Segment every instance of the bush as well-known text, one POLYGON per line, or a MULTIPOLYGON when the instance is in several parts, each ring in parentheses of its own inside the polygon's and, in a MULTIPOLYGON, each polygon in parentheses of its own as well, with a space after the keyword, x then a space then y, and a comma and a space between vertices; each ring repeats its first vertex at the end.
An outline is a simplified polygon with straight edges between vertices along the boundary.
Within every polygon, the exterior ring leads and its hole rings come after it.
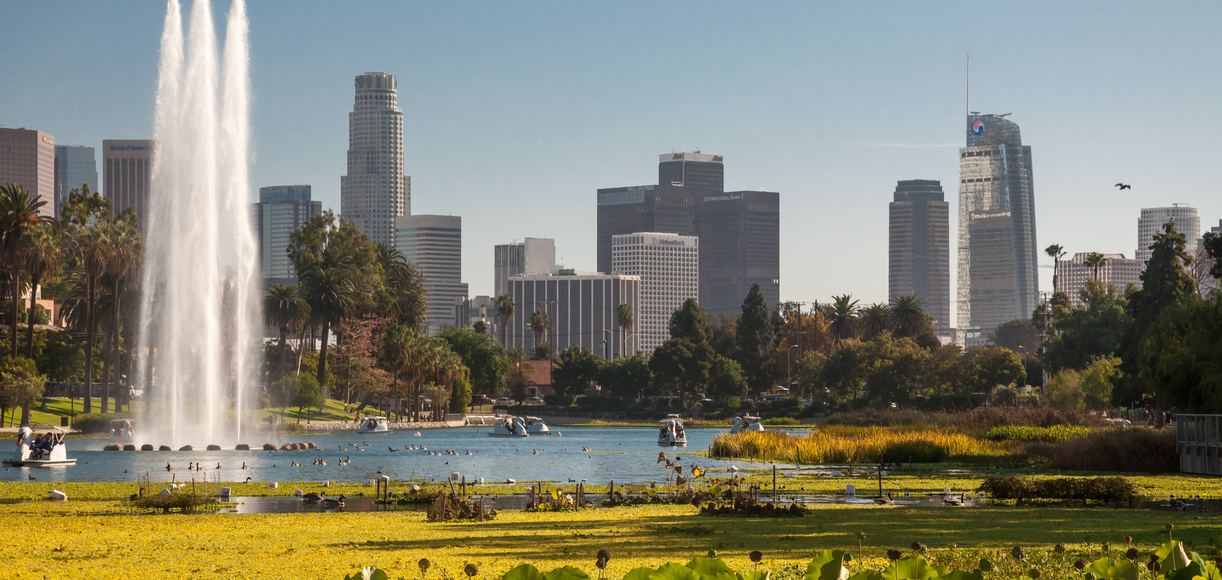
POLYGON ((1097 500, 1107 502, 1127 501, 1136 495, 1136 487, 1123 477, 1060 478, 1048 479, 1009 476, 987 478, 978 490, 989 493, 996 499, 1022 501, 1028 499, 1063 500, 1075 499, 1084 500, 1097 500))
POLYGON ((769 426, 796 426, 801 424, 800 420, 790 417, 774 417, 770 418, 762 419, 761 424, 769 426))
POLYGON ((187 493, 172 493, 168 495, 152 495, 139 498, 132 502, 134 507, 151 511, 159 511, 166 514, 176 511, 183 513, 190 513, 200 510, 215 510, 218 504, 214 498, 202 495, 187 493))
POLYGON ((1056 443, 1033 443, 1027 446, 1027 455, 1046 460, 1055 468, 1068 470, 1113 471, 1156 473, 1178 472, 1179 466, 1175 432, 1170 430, 1159 430, 1148 428, 1105 429, 1056 443))
POLYGON ((79 431, 86 434, 109 433, 110 429, 110 422, 118 418, 115 414, 89 414, 87 415, 77 415, 72 418, 72 426, 79 431))

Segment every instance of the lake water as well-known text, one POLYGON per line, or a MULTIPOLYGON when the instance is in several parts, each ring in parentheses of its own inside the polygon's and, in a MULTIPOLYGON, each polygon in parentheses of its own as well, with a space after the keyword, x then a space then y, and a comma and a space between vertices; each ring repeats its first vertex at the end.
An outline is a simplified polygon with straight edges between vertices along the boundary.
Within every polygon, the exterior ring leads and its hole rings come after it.
POLYGON ((536 435, 526 438, 489 437, 490 427, 467 428, 423 430, 418 438, 408 431, 374 435, 351 432, 291 435, 278 440, 251 438, 252 451, 103 451, 103 447, 112 442, 105 439, 73 437, 68 438, 68 455, 77 459, 76 466, 57 468, 0 468, 0 481, 25 481, 31 477, 41 481, 133 481, 147 473, 153 481, 185 480, 236 481, 303 481, 369 482, 384 473, 395 480, 445 480, 455 471, 471 482, 483 477, 488 484, 513 479, 517 481, 573 481, 641 483, 665 480, 664 470, 656 461, 660 449, 672 458, 680 456, 685 464, 723 470, 732 465, 747 467, 748 462, 715 460, 687 453, 707 450, 714 435, 727 430, 723 428, 687 428, 689 443, 686 448, 658 448, 656 428, 602 428, 558 427, 563 436, 536 435), (264 442, 280 443, 312 441, 322 449, 298 451, 261 451, 264 442), (197 462, 206 468, 202 471, 188 470, 188 464, 197 462), (348 466, 339 465, 342 458, 351 459, 348 466), (312 464, 320 458, 328 463, 324 466, 312 464), (445 454, 446 449, 456 451, 458 455, 445 454))

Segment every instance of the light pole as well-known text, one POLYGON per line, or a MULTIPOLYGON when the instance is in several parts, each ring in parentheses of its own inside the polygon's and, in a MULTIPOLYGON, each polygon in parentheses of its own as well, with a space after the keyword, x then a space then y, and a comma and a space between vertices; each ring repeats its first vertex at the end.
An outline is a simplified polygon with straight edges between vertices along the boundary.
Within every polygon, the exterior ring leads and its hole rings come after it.
POLYGON ((787 363, 788 385, 792 394, 793 385, 792 366, 792 352, 800 347, 796 344, 790 346, 787 350, 787 363))
POLYGON ((603 329, 604 336, 603 340, 604 348, 604 359, 609 361, 613 359, 612 358, 609 351, 610 344, 610 340, 613 336, 613 331, 610 329, 603 329))

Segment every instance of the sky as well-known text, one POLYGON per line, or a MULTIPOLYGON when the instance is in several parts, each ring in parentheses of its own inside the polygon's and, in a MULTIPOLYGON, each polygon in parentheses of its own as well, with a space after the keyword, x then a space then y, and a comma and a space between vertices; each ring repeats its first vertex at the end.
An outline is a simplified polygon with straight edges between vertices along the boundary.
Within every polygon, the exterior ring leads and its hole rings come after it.
MULTIPOLYGON (((1222 220, 1222 124, 1222 2, 1035 1, 1016 3, 938 1, 914 2, 399 1, 249 0, 254 131, 253 202, 259 186, 307 183, 324 206, 338 210, 340 177, 346 171, 347 117, 353 102, 353 76, 368 70, 396 74, 405 122, 405 164, 412 181, 412 212, 463 216, 463 274, 474 296, 492 292, 492 245, 532 237, 554 237, 560 262, 580 270, 595 270, 596 188, 656 183, 658 153, 697 149, 726 156, 726 188, 779 190, 781 197, 781 293, 783 300, 822 300, 846 292, 866 303, 887 299, 887 206, 898 179, 941 179, 953 216, 957 213, 958 148, 964 142, 965 54, 971 53, 971 110, 1012 114, 1033 154, 1038 248, 1057 242, 1070 251, 1135 252, 1138 209, 1181 202, 1199 208, 1204 230, 1222 220)), ((0 0, 0 126, 37 128, 52 133, 58 143, 100 146, 103 138, 149 138, 151 129, 164 1, 0 0)), ((214 1, 217 24, 222 27, 228 0, 214 1)), ((1051 287, 1051 265, 1040 270, 1041 287, 1051 287)))

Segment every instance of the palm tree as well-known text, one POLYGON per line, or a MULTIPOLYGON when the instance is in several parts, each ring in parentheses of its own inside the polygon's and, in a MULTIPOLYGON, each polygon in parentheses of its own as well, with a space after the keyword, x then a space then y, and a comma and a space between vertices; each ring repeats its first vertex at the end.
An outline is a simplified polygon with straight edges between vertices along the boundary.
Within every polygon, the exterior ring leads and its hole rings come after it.
POLYGON ((378 261, 382 270, 382 276, 390 305, 389 309, 399 323, 414 326, 418 325, 425 310, 424 293, 420 274, 406 259, 400 251, 388 244, 379 243, 374 246, 378 261))
POLYGON ((1096 252, 1091 252, 1084 258, 1084 264, 1092 269, 1092 280, 1098 281, 1100 277, 1100 269, 1107 263, 1107 258, 1102 253, 1096 252))
POLYGON ((918 299, 914 296, 898 296, 892 300, 890 308, 894 331, 897 337, 906 337, 915 338, 928 333, 930 329, 930 318, 923 310, 918 299))
POLYGON ((106 225, 111 221, 109 202, 99 194, 91 193, 86 185, 79 191, 71 194, 68 203, 61 214, 68 236, 74 246, 84 288, 83 300, 85 309, 84 323, 86 332, 84 413, 92 412, 92 379, 93 359, 97 325, 96 314, 98 283, 108 270, 114 244, 112 238, 114 230, 106 225))
POLYGON ((354 311, 360 291, 357 287, 358 273, 353 264, 334 263, 326 258, 324 253, 324 259, 305 272, 299 273, 299 277, 308 297, 313 318, 321 325, 321 341, 317 374, 320 385, 325 385, 327 355, 330 329, 354 311))
POLYGON ((535 336, 535 340, 534 345, 536 348, 542 344, 544 339, 544 334, 549 327, 549 319, 546 311, 542 310, 534 310, 529 321, 529 325, 535 336))
POLYGON ((24 254, 27 248, 32 230, 41 222, 52 221, 50 216, 41 215, 41 209, 47 204, 44 200, 32 195, 22 186, 11 183, 0 187, 0 263, 9 275, 11 302, 10 354, 16 355, 17 349, 17 334, 21 287, 20 276, 25 264, 24 254))
POLYGON ((631 304, 626 303, 622 303, 616 306, 615 314, 616 318, 616 323, 620 331, 620 347, 619 351, 626 356, 628 348, 628 332, 634 321, 634 313, 631 304))
POLYGON ((890 311, 886 304, 878 303, 874 303, 861 310, 860 316, 862 337, 868 340, 877 336, 889 328, 891 323, 890 316, 890 311))
POLYGON ((285 375, 287 362, 287 337, 290 332, 297 333, 304 327, 310 318, 310 306, 299 286, 276 284, 269 287, 264 299, 264 305, 263 309, 268 323, 276 327, 279 333, 280 361, 278 372, 285 375))
POLYGON ((1064 257, 1066 253, 1063 247, 1058 244, 1049 245, 1045 250, 1046 254, 1054 259, 1053 292, 1054 294, 1059 291, 1058 282, 1059 263, 1060 259, 1064 257))
POLYGON ((31 289, 27 322, 27 357, 34 358, 33 341, 35 321, 36 295, 44 278, 52 276, 58 271, 61 264, 61 251, 60 242, 56 235, 54 226, 46 221, 32 228, 25 254, 25 264, 24 268, 30 276, 31 284, 31 289))
POLYGON ((831 329, 834 338, 837 342, 841 340, 854 337, 856 332, 858 314, 857 310, 858 300, 852 299, 851 295, 847 294, 833 297, 833 301, 830 307, 832 315, 831 329))
POLYGON ((111 288, 111 319, 108 330, 107 347, 108 355, 104 362, 103 383, 102 413, 108 412, 112 368, 118 375, 118 340, 120 325, 121 309, 126 288, 130 285, 132 274, 138 272, 142 254, 140 234, 133 215, 130 211, 108 223, 107 227, 110 231, 110 252, 106 265, 106 276, 109 280, 111 288))
POLYGON ((496 318, 500 327, 501 335, 501 342, 502 346, 508 348, 507 338, 507 334, 509 323, 512 319, 515 311, 515 307, 512 295, 507 293, 497 297, 495 302, 496 312, 496 318))

